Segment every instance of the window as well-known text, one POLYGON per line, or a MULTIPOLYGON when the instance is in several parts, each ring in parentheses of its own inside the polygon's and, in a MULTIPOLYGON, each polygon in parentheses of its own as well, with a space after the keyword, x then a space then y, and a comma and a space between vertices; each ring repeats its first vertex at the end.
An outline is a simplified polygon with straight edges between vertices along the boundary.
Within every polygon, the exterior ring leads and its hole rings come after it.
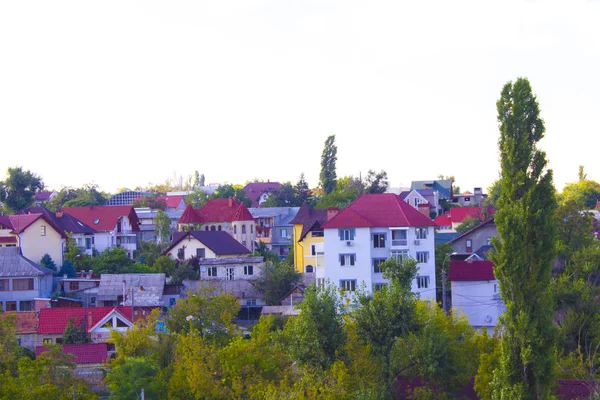
POLYGON ((41 225, 40 230, 41 236, 46 236, 46 227, 45 225, 41 225))
POLYGON ((316 247, 313 243, 313 245, 311 245, 311 255, 314 256, 316 255, 316 247))
POLYGON ((237 226, 235 225, 233 226, 234 230, 234 234, 237 234, 237 226))
POLYGON ((427 237, 427 228, 416 228, 415 231, 416 239, 426 239, 427 237))
POLYGON ((250 232, 253 233, 253 224, 251 224, 250 227, 250 232))
POLYGON ((418 207, 419 201, 419 199, 418 198, 414 198, 414 206, 417 207, 418 207))
POLYGON ((494 284, 494 293, 497 293, 497 284, 494 284))
POLYGON ((398 259, 404 260, 408 259, 409 255, 408 250, 394 250, 390 252, 391 257, 398 259))
POLYGON ((466 242, 466 252, 470 253, 471 251, 472 253, 472 241, 471 239, 467 239, 466 242))
POLYGON ((249 306, 256 306, 257 302, 256 299, 247 299, 246 301, 246 305, 249 306))
POLYGON ((392 230, 392 246, 407 246, 408 242, 407 239, 407 230, 392 230))
POLYGON ((88 251, 89 250, 91 249, 93 244, 94 244, 93 237, 91 238, 85 238, 85 247, 88 251))
POLYGON ((1 279, 0 282, 0 291, 9 291, 9 280, 7 279, 1 279))
POLYGON ((185 249, 183 248, 179 248, 177 251, 177 256, 179 260, 184 260, 185 256, 185 249))
POLYGON ((211 277, 217 277, 217 267, 215 266, 211 266, 213 267, 208 267, 208 276, 211 277))
POLYGON ((340 260, 340 265, 343 266, 354 266, 356 261, 356 255, 354 254, 340 254, 339 258, 340 260))
POLYGON ((96 303, 96 297, 91 297, 90 300, 90 305, 95 305, 96 303))
POLYGON ((116 327, 119 328, 125 328, 130 326, 124 322, 124 321, 119 318, 116 318, 116 327))
POLYGON ((244 234, 246 233, 246 225, 242 225, 242 228, 241 233, 244 234))
POLYGON ((213 224, 210 229, 210 231, 216 231, 216 228, 213 224))
POLYGON ((487 237, 487 245, 491 245, 491 240, 492 238, 491 237, 487 237))
POLYGON ((417 276, 416 280, 417 282, 417 287, 421 289, 430 287, 429 286, 429 276, 417 276))
POLYGON ((464 202, 470 202, 470 197, 464 197, 464 202))
POLYGON ((373 272, 376 273, 381 273, 383 272, 381 266, 381 264, 386 260, 384 259, 373 259, 373 272))
POLYGON ((77 281, 73 282, 72 280, 70 283, 69 281, 69 288, 72 292, 73 291, 79 290, 79 282, 77 281))
POLYGON ((354 240, 355 233, 355 229, 353 228, 349 229, 339 229, 338 232, 341 242, 342 241, 354 240))
POLYGON ((281 237, 283 238, 287 238, 287 229, 281 229, 281 237))
POLYGON ((52 345, 53 343, 53 339, 51 338, 44 338, 42 342, 43 345, 45 346, 52 345))
POLYGON ((388 285, 384 283, 375 283, 377 284, 373 284, 373 291, 379 291, 384 288, 384 287, 388 285))
POLYGON ((325 278, 317 278, 316 281, 316 286, 319 287, 323 287, 325 283, 325 278))
POLYGON ((340 280, 340 288, 343 290, 354 292, 356 288, 356 280, 340 280))
POLYGON ((222 227, 220 224, 218 227, 218 231, 222 231, 222 227))
POLYGON ((418 263, 427 263, 429 258, 429 253, 427 252, 417 252, 416 255, 417 256, 416 259, 418 263))
POLYGON ((34 310, 34 301, 22 301, 19 303, 20 311, 30 311, 34 310))
POLYGON ((209 231, 209 226, 207 226, 209 225, 205 226, 205 231, 209 231))
POLYGON ((311 233, 311 236, 314 237, 322 237, 324 236, 324 232, 322 231, 315 231, 311 233))
POLYGON ((244 275, 253 275, 253 266, 251 265, 245 265, 244 268, 244 275))
POLYGON ((196 250, 196 256, 200 258, 205 258, 205 249, 203 248, 199 248, 197 249, 196 250))
POLYGON ((384 234, 374 234, 372 235, 373 243, 373 247, 376 248, 384 248, 386 247, 385 244, 386 235, 384 234))
POLYGON ((308 273, 313 273, 314 271, 314 267, 311 265, 307 265, 305 269, 305 272, 308 273))
POLYGON ((16 301, 7 301, 6 304, 6 311, 17 311, 17 305, 16 301))
POLYGON ((13 291, 20 291, 33 290, 34 288, 34 284, 33 279, 13 279, 13 291))
POLYGON ((226 279, 229 280, 234 280, 235 278, 235 268, 233 267, 227 267, 226 270, 226 279))
POLYGON ((242 241, 242 244, 245 248, 246 246, 246 241, 244 241, 246 240, 242 241))

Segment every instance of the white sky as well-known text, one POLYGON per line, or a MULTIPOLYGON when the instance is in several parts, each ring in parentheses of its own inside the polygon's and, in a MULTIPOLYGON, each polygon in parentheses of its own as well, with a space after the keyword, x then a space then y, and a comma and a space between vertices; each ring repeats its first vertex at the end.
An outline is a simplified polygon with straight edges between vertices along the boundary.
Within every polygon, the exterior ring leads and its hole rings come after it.
POLYGON ((590 178, 600 180, 597 136, 600 125, 600 1, 380 1, 95 1, 43 1, 0 1, 0 180, 9 166, 20 165, 39 174, 50 188, 94 182, 106 191, 152 183, 199 170, 209 182, 243 183, 254 178, 295 182, 302 171, 311 186, 317 186, 322 146, 328 134, 335 134, 338 147, 338 176, 385 169, 393 186, 408 186, 411 180, 434 179, 438 174, 455 175, 462 190, 488 186, 498 175, 496 103, 503 84, 520 76, 529 78, 540 103, 547 130, 540 147, 546 150, 558 189, 577 178, 577 166, 584 165, 590 178))

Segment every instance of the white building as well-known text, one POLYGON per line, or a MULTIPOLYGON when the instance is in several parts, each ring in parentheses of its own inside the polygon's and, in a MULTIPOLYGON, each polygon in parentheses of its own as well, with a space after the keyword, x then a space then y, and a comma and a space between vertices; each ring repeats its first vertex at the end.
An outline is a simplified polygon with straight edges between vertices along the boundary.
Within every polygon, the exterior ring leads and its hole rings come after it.
POLYGON ((324 231, 325 267, 317 270, 317 282, 329 281, 340 288, 352 292, 364 284, 367 290, 374 290, 388 283, 384 278, 379 264, 390 257, 412 257, 418 261, 418 274, 412 285, 413 291, 423 299, 436 299, 435 270, 434 222, 394 194, 385 194, 368 194, 362 196, 323 225, 324 231))

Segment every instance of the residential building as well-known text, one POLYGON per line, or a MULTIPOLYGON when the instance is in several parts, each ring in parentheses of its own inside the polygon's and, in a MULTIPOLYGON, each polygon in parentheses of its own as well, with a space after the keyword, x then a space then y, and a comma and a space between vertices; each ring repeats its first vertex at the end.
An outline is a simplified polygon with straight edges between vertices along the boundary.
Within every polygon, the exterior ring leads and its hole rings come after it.
POLYGON ((465 260, 450 260, 448 279, 451 284, 451 300, 453 313, 466 315, 471 325, 477 329, 487 329, 489 333, 493 333, 494 328, 498 323, 498 319, 505 309, 500 293, 498 282, 494 276, 494 265, 489 260, 478 260, 474 258, 465 260))
MULTIPOLYGON (((106 372, 105 364, 109 359, 108 343, 87 343, 85 344, 64 344, 61 349, 64 354, 70 354, 74 356, 74 361, 75 366, 73 373, 86 381, 96 388, 101 387, 105 384, 104 379, 106 372)), ((50 350, 50 348, 45 346, 37 346, 35 349, 36 357, 40 356, 41 354, 50 350)))
POLYGON ((93 343, 98 343, 105 342, 109 339, 111 331, 126 332, 133 324, 133 312, 132 307, 92 307, 90 308, 44 308, 39 311, 39 319, 38 334, 36 346, 58 344, 62 344, 62 335, 69 322, 73 320, 77 327, 84 327, 90 339, 93 343))
POLYGON ((253 182, 248 184, 242 189, 248 198, 251 202, 251 207, 260 207, 267 199, 272 192, 282 187, 281 183, 277 182, 253 182))
POLYGON ((248 249, 237 241, 230 235, 223 231, 191 231, 187 232, 175 232, 172 244, 162 254, 167 255, 174 259, 183 261, 195 256, 202 258, 223 258, 245 256, 251 253, 248 249))
POLYGON ((299 209, 294 219, 289 222, 293 225, 294 265, 297 272, 314 274, 316 270, 324 267, 324 235, 322 226, 328 219, 328 215, 332 216, 336 214, 338 210, 334 209, 327 210, 321 209, 310 209, 307 204, 303 203, 299 209))
POLYGON ((163 307, 163 297, 165 282, 165 273, 154 273, 152 274, 102 274, 98 288, 98 295, 97 300, 99 306, 131 306, 136 308, 152 308, 163 307))
POLYGON ((490 218, 473 228, 465 232, 449 242, 454 252, 461 254, 477 254, 480 259, 486 260, 488 259, 487 254, 492 248, 491 243, 491 239, 498 235, 497 229, 493 218, 490 218))
POLYGON ((60 283, 61 287, 61 291, 64 295, 80 301, 83 307, 94 307, 98 305, 97 298, 98 300, 98 289, 100 282, 100 277, 93 275, 92 270, 88 271, 78 272, 76 277, 74 278, 63 277, 60 283))
POLYGON ((437 217, 433 220, 440 231, 451 232, 456 232, 457 227, 468 219, 477 219, 482 220, 487 219, 486 216, 494 213, 493 208, 485 209, 481 207, 452 207, 446 214, 437 217))
POLYGON ((95 230, 92 247, 99 251, 115 247, 121 247, 125 248, 131 258, 137 247, 137 236, 140 231, 138 218, 133 206, 86 206, 84 207, 70 207, 61 209, 63 212, 72 216, 95 230))
POLYGON ((55 271, 45 268, 25 257, 20 252, 20 248, 16 247, 4 247, 0 249, 0 305, 2 310, 7 311, 30 311, 34 310, 35 304, 35 298, 44 297, 50 297, 53 291, 53 275, 55 271))
POLYGON ((293 225, 291 222, 297 215, 299 207, 270 207, 266 208, 248 208, 249 212, 256 219, 256 240, 265 244, 267 248, 282 258, 286 256, 293 244, 293 225))
POLYGON ((168 196, 158 196, 156 201, 163 201, 166 205, 166 210, 182 211, 186 208, 185 195, 170 195, 172 196, 166 195, 168 196))
POLYGON ((244 203, 239 202, 234 198, 218 198, 209 200, 205 205, 198 209, 194 209, 191 205, 188 205, 178 221, 180 231, 187 229, 211 231, 223 231, 229 234, 251 252, 254 250, 254 243, 256 240, 255 221, 250 213, 244 203))
POLYGON ((40 206, 47 203, 54 198, 57 194, 55 191, 44 191, 40 192, 37 192, 34 196, 34 202, 36 206, 40 206))
POLYGON ((37 332, 39 321, 38 311, 24 311, 22 312, 6 312, 0 313, 0 318, 12 318, 15 324, 16 336, 19 346, 25 347, 34 350, 37 339, 37 332))
POLYGON ((453 196, 453 181, 451 180, 437 179, 439 180, 413 181, 411 184, 411 190, 431 190, 439 192, 439 200, 444 199, 451 200, 453 196))
POLYGON ((380 264, 391 257, 405 258, 410 257, 418 261, 418 274, 412 285, 412 290, 423 299, 435 300, 436 294, 434 233, 434 222, 394 194, 365 194, 322 225, 325 241, 325 265, 323 269, 317 269, 316 274, 317 284, 328 281, 348 292, 353 292, 364 283, 368 292, 389 283, 383 276, 380 264))
POLYGON ((481 207, 486 197, 487 199, 487 194, 483 194, 482 188, 476 187, 473 192, 466 191, 462 193, 457 195, 455 194, 452 199, 453 203, 458 204, 463 207, 470 207, 472 206, 481 207))
POLYGON ((431 212, 434 212, 437 216, 437 210, 429 202, 419 191, 415 190, 409 191, 404 191, 399 194, 400 199, 404 200, 408 204, 422 213, 429 218, 431 212))

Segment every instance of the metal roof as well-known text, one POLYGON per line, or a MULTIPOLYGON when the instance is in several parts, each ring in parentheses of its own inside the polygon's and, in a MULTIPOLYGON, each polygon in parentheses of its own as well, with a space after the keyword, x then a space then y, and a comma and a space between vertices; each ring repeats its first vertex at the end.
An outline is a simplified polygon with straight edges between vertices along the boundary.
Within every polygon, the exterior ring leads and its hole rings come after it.
POLYGON ((26 258, 20 254, 20 247, 0 247, 0 277, 10 277, 37 276, 52 275, 56 272, 44 267, 26 258))
POLYGON ((114 300, 125 292, 126 296, 122 305, 131 306, 133 297, 134 306, 163 306, 162 298, 165 284, 165 273, 158 273, 156 274, 102 274, 98 290, 98 301, 107 301, 114 300))

